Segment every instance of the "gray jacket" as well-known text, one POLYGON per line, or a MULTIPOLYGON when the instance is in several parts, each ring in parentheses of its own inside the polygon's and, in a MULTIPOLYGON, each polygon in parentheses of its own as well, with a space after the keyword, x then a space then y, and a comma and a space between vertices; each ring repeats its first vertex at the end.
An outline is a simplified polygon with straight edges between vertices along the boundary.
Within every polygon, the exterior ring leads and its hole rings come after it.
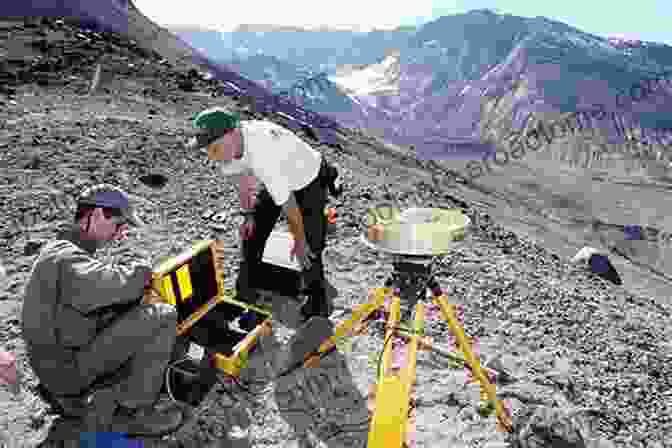
POLYGON ((69 231, 44 246, 35 263, 26 287, 22 312, 22 329, 32 367, 42 382, 49 383, 48 379, 41 376, 53 376, 57 371, 66 376, 69 368, 76 369, 76 351, 89 344, 115 313, 115 306, 137 304, 142 297, 146 279, 151 270, 150 266, 140 264, 127 268, 102 263, 93 257, 95 249, 90 242, 80 240, 77 231, 69 231))

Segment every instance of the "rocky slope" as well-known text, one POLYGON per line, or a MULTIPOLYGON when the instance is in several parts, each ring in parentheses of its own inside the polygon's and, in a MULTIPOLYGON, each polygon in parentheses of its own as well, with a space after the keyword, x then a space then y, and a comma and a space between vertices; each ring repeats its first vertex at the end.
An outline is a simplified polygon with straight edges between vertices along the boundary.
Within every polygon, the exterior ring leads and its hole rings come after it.
MULTIPOLYGON (((18 354, 24 392, 14 398, 1 389, 0 429, 18 441, 33 445, 53 430, 54 417, 35 394, 36 380, 26 362, 19 326, 22 290, 42 240, 52 237, 57 227, 70 219, 68 207, 54 208, 54 204, 72 204, 72 197, 83 185, 103 181, 114 182, 149 202, 140 203, 143 216, 153 225, 151 235, 133 234, 130 242, 100 254, 121 262, 136 254, 154 258, 178 252, 196 240, 219 234, 232 253, 225 266, 228 283, 234 278, 238 260, 236 222, 227 215, 237 201, 234 187, 220 180, 215 169, 184 149, 189 116, 215 103, 236 106, 246 118, 268 118, 285 125, 291 120, 280 114, 254 112, 238 99, 222 94, 223 84, 204 80, 186 65, 167 65, 171 44, 155 39, 149 42, 168 56, 149 53, 122 37, 85 31, 52 19, 35 23, 2 22, 0 41, 3 56, 0 77, 11 85, 0 97, 0 168, 2 184, 0 255, 9 275, 0 298, 0 345, 18 354), (138 179, 148 174, 163 174, 169 181, 162 189, 150 188, 138 179), (90 83, 97 60, 105 61, 97 90, 89 95, 90 83), (222 212, 221 219, 211 219, 212 211, 222 212)), ((341 167, 348 192, 336 203, 340 221, 325 253, 328 276, 339 291, 334 319, 347 317, 352 307, 365 301, 370 289, 383 283, 391 268, 389 261, 359 245, 360 222, 371 203, 393 199, 383 193, 385 183, 402 204, 467 208, 476 222, 470 239, 438 267, 437 277, 452 301, 463 305, 466 333, 478 339, 480 352, 488 365, 507 372, 515 381, 497 385, 502 395, 521 416, 534 405, 569 409, 586 406, 604 411, 602 418, 582 419, 593 426, 584 433, 597 447, 669 447, 672 439, 670 315, 671 307, 649 296, 638 296, 570 268, 561 258, 525 238, 504 230, 475 204, 460 201, 466 187, 446 181, 449 170, 386 147, 369 137, 342 131, 339 146, 320 143, 308 131, 298 133, 341 167)), ((376 372, 372 358, 384 345, 377 329, 354 338, 352 346, 326 359, 319 369, 301 371, 280 381, 274 379, 273 355, 294 331, 289 323, 280 321, 276 336, 265 341, 242 377, 248 392, 234 385, 218 385, 194 412, 194 417, 177 435, 147 446, 257 446, 365 446, 368 414, 366 399, 376 372), (310 384, 316 377, 332 379, 328 393, 315 394, 310 384), (292 405, 286 402, 286 390, 298 390, 292 405)), ((462 369, 454 369, 438 358, 423 352, 419 357, 415 413, 415 446, 505 447, 512 446, 495 428, 493 417, 481 418, 474 408, 477 398, 462 369)), ((428 333, 448 345, 450 338, 445 324, 434 318, 428 333)), ((296 315, 296 304, 284 304, 283 313, 296 315)), ((524 432, 532 429, 524 418, 517 427, 524 432)), ((567 433, 558 423, 554 429, 567 433)))

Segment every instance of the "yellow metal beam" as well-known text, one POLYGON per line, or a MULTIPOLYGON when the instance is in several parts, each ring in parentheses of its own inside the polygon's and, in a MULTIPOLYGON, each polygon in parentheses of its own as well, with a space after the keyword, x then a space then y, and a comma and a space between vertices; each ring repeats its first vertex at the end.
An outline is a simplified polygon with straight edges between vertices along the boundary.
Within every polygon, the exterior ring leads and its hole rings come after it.
POLYGON ((186 332, 197 322, 206 314, 213 308, 217 305, 218 301, 218 296, 214 297, 205 304, 199 308, 194 312, 186 319, 177 325, 177 331, 178 337, 186 332))
POLYGON ((335 346, 338 340, 344 337, 350 336, 358 324, 360 324, 369 317, 371 313, 383 306, 386 298, 391 292, 391 288, 378 288, 373 291, 370 301, 360 305, 354 310, 352 316, 347 320, 338 325, 335 330, 334 335, 321 344, 317 352, 308 356, 304 362, 303 367, 309 367, 314 366, 319 359, 319 355, 328 351, 335 346))
POLYGON ((241 369, 245 367, 250 351, 256 344, 258 340, 261 336, 269 335, 272 330, 272 325, 270 319, 268 319, 259 325, 234 347, 234 351, 231 356, 227 356, 220 353, 215 353, 215 366, 228 374, 237 377, 240 375, 241 369))
POLYGON ((178 266, 186 262, 205 249, 210 247, 214 240, 202 240, 193 244, 191 248, 174 257, 172 257, 162 262, 155 267, 154 266, 153 272, 154 276, 158 278, 174 270, 178 266))
POLYGON ((454 305, 448 303, 445 296, 434 297, 435 302, 440 308, 443 316, 457 340, 459 347, 464 354, 465 360, 470 367, 475 377, 485 391, 487 397, 490 402, 494 403, 496 415, 501 426, 505 430, 510 432, 512 429, 512 423, 511 418, 508 412, 501 402, 497 399, 495 386, 489 380, 483 369, 481 368, 479 359, 474 355, 469 342, 460 323, 457 318, 454 305))
MULTIPOLYGON (((401 371, 401 376, 389 375, 389 368, 384 369, 384 373, 379 379, 375 396, 375 409, 370 428, 368 443, 368 448, 402 448, 407 440, 409 425, 410 395, 416 379, 416 369, 417 351, 424 327, 424 305, 420 302, 416 307, 414 323, 414 333, 407 348, 408 352, 407 363, 401 371)), ((388 321, 386 340, 395 332, 399 318, 399 297, 394 297, 391 311, 388 321)), ((390 363, 390 352, 386 351, 383 356, 388 368, 390 363)))
POLYGON ((408 363, 405 375, 406 380, 410 389, 416 381, 416 368, 417 354, 420 338, 424 332, 424 304, 418 303, 416 306, 416 310, 414 324, 414 334, 410 337, 410 341, 408 347, 408 363))
POLYGON ((393 345, 391 340, 392 338, 400 318, 400 297, 393 297, 385 336, 385 341, 387 344, 385 345, 382 357, 382 365, 379 374, 378 382, 380 382, 384 377, 388 375, 391 365, 391 356, 393 345))
POLYGON ((367 446, 369 448, 402 448, 405 441, 405 428, 407 424, 408 416, 408 403, 403 401, 403 397, 408 395, 408 385, 397 376, 390 376, 382 379, 382 381, 378 384, 376 393, 374 414, 371 423, 367 446))
MULTIPOLYGON (((468 366, 462 353, 457 352, 453 352, 436 344, 432 337, 424 336, 419 339, 419 350, 425 350, 434 351, 447 358, 468 366)), ((398 336, 409 340, 413 333, 403 329, 398 329, 398 336)), ((482 368, 489 377, 497 377, 501 373, 490 368, 482 367, 482 368)))
POLYGON ((217 297, 217 303, 226 303, 238 306, 246 310, 250 310, 265 316, 270 317, 273 315, 268 309, 244 302, 233 299, 232 296, 236 294, 227 290, 225 293, 217 297))

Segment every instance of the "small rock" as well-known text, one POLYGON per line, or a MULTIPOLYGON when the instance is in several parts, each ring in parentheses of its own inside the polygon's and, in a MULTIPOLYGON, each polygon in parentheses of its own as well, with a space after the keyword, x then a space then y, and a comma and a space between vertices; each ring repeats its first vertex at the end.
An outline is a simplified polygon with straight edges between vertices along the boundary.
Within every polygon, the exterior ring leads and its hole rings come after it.
POLYGON ((213 221, 217 223, 223 223, 227 218, 228 217, 228 213, 226 212, 220 212, 209 218, 213 221))
POLYGON ((507 354, 503 354, 496 356, 486 364, 486 367, 492 368, 492 369, 502 373, 500 380, 506 381, 508 379, 517 377, 520 372, 520 364, 519 360, 515 357, 507 354))
POLYGON ((566 358, 558 358, 555 362, 554 368, 550 374, 558 381, 565 383, 571 381, 571 377, 572 367, 571 362, 566 358))
POLYGON ((212 229, 221 232, 225 232, 228 230, 228 226, 224 225, 226 224, 216 223, 212 223, 208 226, 212 229))
POLYGON ((46 241, 42 240, 29 240, 24 247, 24 256, 32 256, 39 252, 40 248, 44 245, 46 241))

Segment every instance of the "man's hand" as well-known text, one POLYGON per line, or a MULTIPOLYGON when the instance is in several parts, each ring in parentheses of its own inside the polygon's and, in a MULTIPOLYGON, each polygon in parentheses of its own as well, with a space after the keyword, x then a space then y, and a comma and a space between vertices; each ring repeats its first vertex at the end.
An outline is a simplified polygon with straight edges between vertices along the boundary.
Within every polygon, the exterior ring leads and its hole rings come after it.
POLYGON ((159 303, 166 303, 165 299, 153 288, 150 288, 145 290, 141 303, 145 305, 159 303))
POLYGON ((298 262, 301 266, 303 270, 308 270, 312 265, 310 258, 313 254, 309 246, 304 239, 295 239, 292 246, 290 250, 290 260, 293 261, 296 257, 298 262))
POLYGON ((255 221, 252 215, 247 215, 244 221, 241 225, 239 231, 240 229, 240 236, 241 240, 245 240, 249 239, 254 235, 255 227, 255 221))
POLYGON ((150 288, 152 285, 153 276, 152 275, 152 271, 150 270, 145 273, 145 283, 144 287, 146 288, 150 288))
POLYGON ((114 238, 121 241, 127 241, 129 238, 129 228, 127 224, 123 224, 118 227, 116 232, 114 238))
POLYGON ((161 303, 165 301, 155 289, 154 290, 152 279, 152 273, 151 268, 147 268, 150 269, 145 273, 145 277, 144 292, 143 297, 141 301, 142 304, 146 304, 161 303))

